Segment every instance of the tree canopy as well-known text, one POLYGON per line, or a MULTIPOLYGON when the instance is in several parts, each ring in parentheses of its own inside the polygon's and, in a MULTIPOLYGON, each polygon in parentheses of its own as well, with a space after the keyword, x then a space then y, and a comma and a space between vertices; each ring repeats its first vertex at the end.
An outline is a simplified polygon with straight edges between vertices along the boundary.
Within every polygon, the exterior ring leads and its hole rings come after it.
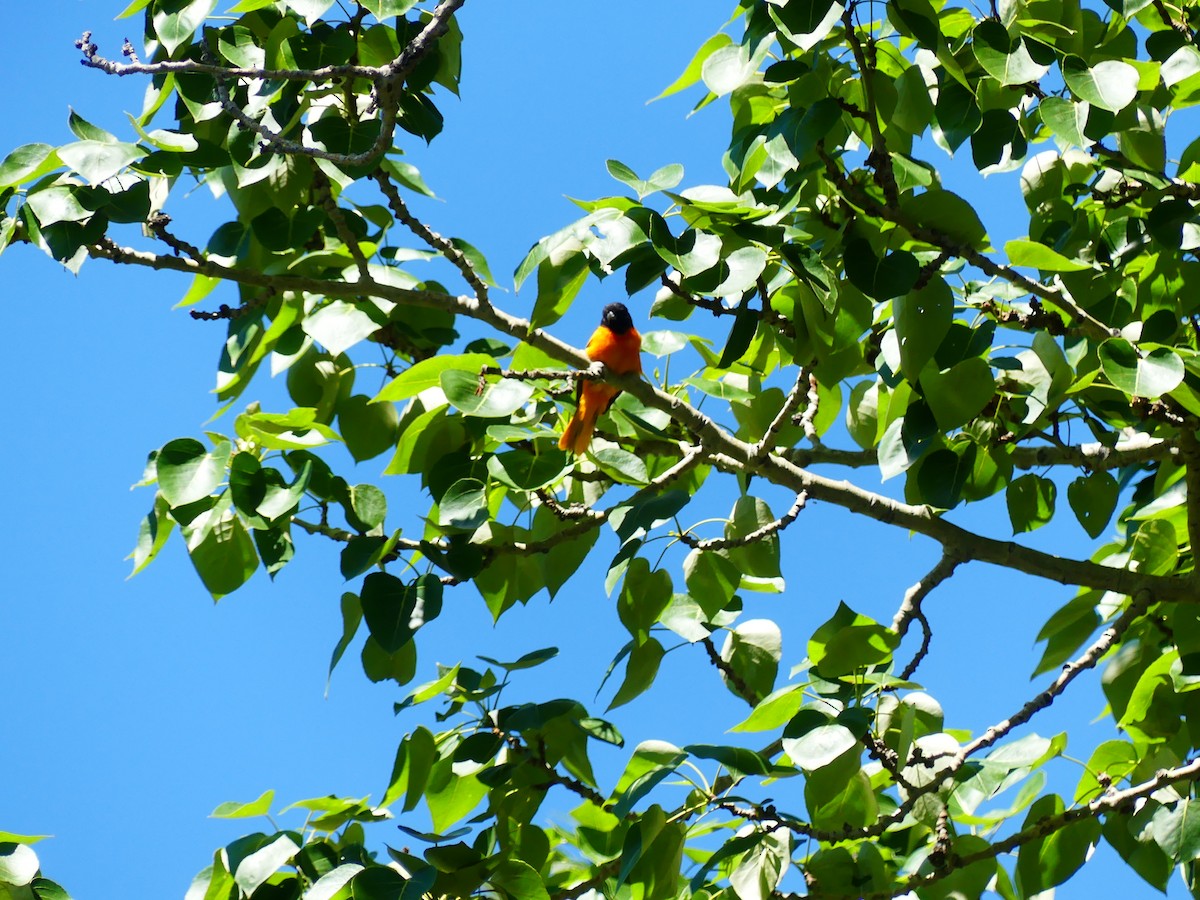
MULTIPOLYGON (((575 202, 584 215, 534 243, 505 293, 480 247, 412 213, 409 200, 430 191, 402 148, 438 137, 460 81, 462 1, 243 0, 218 17, 216 0, 134 0, 122 15, 144 19, 145 47, 100 48, 86 32, 77 43, 89 75, 142 80, 146 103, 121 136, 72 112, 70 144, 24 144, 0 161, 0 248, 29 243, 76 273, 87 261, 189 275, 191 316, 226 324, 216 379, 224 414, 202 433, 167 439, 150 454, 142 484, 153 498, 136 542, 135 573, 178 540, 214 600, 236 591, 261 568, 272 578, 309 544, 335 544, 346 585, 330 671, 359 637, 364 675, 402 687, 396 710, 408 727, 383 796, 303 799, 304 827, 255 832, 217 850, 187 898, 507 898, 1034 897, 1070 879, 1102 842, 1159 891, 1176 871, 1198 897, 1195 781, 1200 773, 1200 620, 1193 548, 1200 530, 1200 296, 1200 143, 1166 128, 1200 98, 1196 10, 1164 1, 1011 0, 984 10, 920 0, 744 0, 665 91, 728 106, 727 184, 686 186, 678 164, 640 173, 612 159, 613 194, 575 202), (982 731, 955 722, 922 684, 922 663, 938 650, 938 616, 924 605, 970 564, 1066 586, 1059 609, 1029 630, 1043 651, 1021 706, 988 710, 982 731), (537 702, 510 702, 512 683, 532 684, 555 648, 428 669, 421 629, 472 587, 497 621, 518 604, 604 593, 625 635, 611 651, 615 692, 606 710, 539 683, 537 702), (765 600, 794 601, 807 569, 869 564, 869 559, 805 557, 803 527, 817 507, 910 534, 941 557, 916 583, 895 583, 891 619, 873 617, 842 600, 811 598, 811 628, 785 637, 765 600), (598 281, 617 285, 642 336, 644 378, 594 364, 559 323, 598 281), (738 698, 741 718, 709 722, 711 740, 678 745, 668 733, 627 747, 619 729, 624 705, 693 703, 700 718, 715 691, 738 698), (1061 776, 1070 734, 1039 735, 1044 709, 1070 702, 1095 669, 1106 699, 1110 734, 1061 776), (993 244, 984 188, 950 190, 965 170, 1008 179, 1029 221, 1022 236, 993 244), (584 454, 558 449, 581 388, 599 381, 621 390, 584 454), (229 216, 209 237, 163 210, 202 182, 229 216), (655 681, 673 653, 707 660, 712 677, 682 697, 655 681), (1075 519, 1092 552, 1079 557, 1035 545, 1054 516, 1075 519), (275 408, 253 399, 267 373, 284 375, 290 403, 275 408), (418 277, 413 263, 438 258, 448 283, 418 277), (359 482, 352 461, 384 464, 379 482, 359 482), (571 577, 599 558, 604 585, 571 577), (594 761, 621 756, 614 778, 594 761)), ((0 832, 0 896, 42 900, 66 896, 23 835, 0 832)), ((272 794, 217 808, 222 817, 265 816, 275 805, 272 794)))

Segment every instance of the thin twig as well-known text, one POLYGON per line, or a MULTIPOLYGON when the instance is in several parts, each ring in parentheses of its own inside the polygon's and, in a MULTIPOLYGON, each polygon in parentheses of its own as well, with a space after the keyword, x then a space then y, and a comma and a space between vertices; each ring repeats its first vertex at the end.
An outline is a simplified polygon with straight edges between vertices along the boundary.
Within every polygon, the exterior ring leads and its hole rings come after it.
POLYGON ((782 531, 795 520, 806 505, 807 495, 802 491, 796 498, 792 506, 785 515, 744 535, 738 537, 722 538, 698 539, 685 532, 678 534, 678 539, 688 547, 702 551, 713 550, 723 550, 746 546, 782 531))
POLYGON ((1120 639, 1137 618, 1145 612, 1151 601, 1150 597, 1140 593, 1131 599, 1129 606, 1111 626, 1077 658, 1064 666, 1055 680, 1044 690, 1030 700, 1014 715, 990 727, 976 739, 962 746, 956 758, 954 769, 958 768, 973 754, 992 745, 1011 730, 1027 722, 1039 711, 1051 705, 1054 701, 1079 674, 1093 667, 1120 639))
POLYGON ((350 254, 355 263, 362 281, 371 280, 369 265, 356 237, 349 229, 343 211, 333 196, 332 185, 327 176, 314 163, 313 167, 313 184, 317 199, 333 223, 339 238, 350 254))
POLYGON ((710 661, 724 676, 728 683, 740 697, 752 707, 756 706, 761 698, 757 694, 745 681, 728 662, 722 658, 710 636, 700 639, 710 661))
POLYGON ((755 459, 760 460, 770 453, 773 449, 774 440, 783 426, 792 416, 808 388, 810 376, 806 368, 801 368, 792 387, 779 410, 759 441, 754 452, 755 459))
POLYGON ((962 560, 956 555, 945 551, 938 563, 919 581, 908 589, 892 623, 892 628, 903 639, 914 619, 921 625, 923 635, 921 644, 914 656, 905 667, 899 677, 903 682, 910 679, 928 652, 932 636, 931 626, 921 607, 922 602, 931 591, 951 576, 962 560))
POLYGON ((396 187, 385 172, 377 170, 369 176, 376 181, 387 200, 388 205, 396 219, 428 245, 446 258, 460 273, 465 281, 473 290, 477 299, 481 303, 490 305, 488 287, 466 254, 451 241, 433 231, 411 213, 396 187))

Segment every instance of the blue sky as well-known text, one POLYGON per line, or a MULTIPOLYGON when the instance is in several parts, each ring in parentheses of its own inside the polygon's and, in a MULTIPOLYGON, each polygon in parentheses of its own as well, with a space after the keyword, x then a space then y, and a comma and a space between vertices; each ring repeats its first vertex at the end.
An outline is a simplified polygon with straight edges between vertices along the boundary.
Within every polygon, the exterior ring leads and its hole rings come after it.
MULTIPOLYGON (((218 846, 265 823, 208 819, 214 806, 276 789, 277 805, 324 794, 381 797, 398 740, 418 720, 391 715, 404 690, 369 684, 349 652, 325 699, 326 666, 341 627, 337 601, 343 590, 334 549, 310 539, 272 585, 262 573, 214 607, 176 541, 146 572, 128 581, 128 554, 153 494, 133 489, 147 452, 175 437, 198 435, 217 406, 211 391, 223 329, 171 308, 187 288, 186 279, 88 263, 77 278, 24 245, 0 258, 10 426, 0 457, 8 478, 8 525, 0 552, 7 582, 0 608, 0 679, 8 688, 0 740, 0 830, 54 835, 36 846, 46 872, 78 897, 179 897, 218 846)), ((431 146, 406 149, 440 199, 412 204, 434 229, 475 243, 502 281, 537 239, 578 216, 566 196, 589 198, 616 192, 603 161, 616 157, 643 174, 670 162, 686 166, 685 184, 718 183, 729 120, 720 102, 688 118, 696 93, 645 104, 678 74, 698 46, 727 20, 732 2, 707 0, 578 4, 539 0, 518 5, 470 0, 460 18, 465 35, 462 99, 445 101, 446 130, 431 146)), ((980 728, 1013 712, 1030 692, 1034 634, 1049 614, 1069 597, 1064 589, 969 565, 926 604, 937 629, 933 655, 921 672, 954 727, 980 728)), ((8 89, 0 94, 3 152, 24 142, 68 142, 67 105, 114 133, 126 133, 125 112, 140 110, 143 84, 82 69, 71 41, 90 28, 102 54, 117 56, 122 37, 138 38, 138 20, 111 21, 122 4, 99 0, 52 0, 6 10, 11 49, 0 64, 8 89)), ((597 570, 581 573, 552 605, 541 596, 492 627, 484 604, 465 587, 449 592, 442 618, 421 635, 419 681, 432 677, 434 661, 451 663, 480 654, 508 660, 550 643, 562 650, 557 660, 514 683, 512 698, 546 699, 570 691, 601 713, 614 686, 590 700, 623 637, 597 570)), ((841 600, 888 622, 902 594, 937 558, 932 545, 815 505, 785 535, 788 594, 754 598, 747 616, 777 618, 785 633, 783 672, 804 657, 803 641, 841 600)), ((744 714, 695 652, 669 655, 657 690, 613 716, 628 739, 715 740, 744 714), (713 690, 699 701, 689 688, 699 679, 713 690)), ((1059 897, 1151 893, 1124 866, 1104 865, 1069 882, 1059 897)), ((984 218, 994 237, 1015 237, 1022 208, 1012 175, 991 180, 984 218)), ((615 280, 590 284, 556 333, 581 346, 603 303, 620 298, 615 280)), ((179 233, 201 245, 224 215, 201 191, 171 211, 179 233)), ((1087 726, 1102 708, 1097 689, 1081 708, 1034 723, 1041 735, 1078 725, 1087 746, 1109 737, 1107 725, 1087 726)), ((1086 556, 1081 531, 1065 514, 1030 541, 1086 556)), ((969 517, 990 535, 1008 536, 1002 500, 969 517)), ((360 464, 353 477, 375 481, 387 459, 360 464)), ((597 757, 600 772, 619 772, 625 753, 597 757)), ((263 383, 245 397, 278 398, 280 386, 263 383)), ((526 293, 499 300, 527 313, 533 298, 526 293)), ((641 328, 649 298, 630 304, 641 328)), ((394 830, 382 825, 375 840, 398 842, 394 830)), ((728 513, 724 499, 695 517, 728 513)), ((408 488, 388 485, 396 509, 408 488)), ((777 514, 791 499, 772 495, 777 514)))

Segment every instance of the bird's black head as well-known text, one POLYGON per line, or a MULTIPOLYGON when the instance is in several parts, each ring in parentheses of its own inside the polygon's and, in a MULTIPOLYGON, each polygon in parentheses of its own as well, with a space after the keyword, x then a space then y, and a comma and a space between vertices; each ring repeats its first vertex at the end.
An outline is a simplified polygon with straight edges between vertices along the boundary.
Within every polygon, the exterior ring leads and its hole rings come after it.
POLYGON ((616 334, 623 334, 634 327, 631 316, 626 306, 621 303, 610 303, 604 307, 601 323, 616 334))

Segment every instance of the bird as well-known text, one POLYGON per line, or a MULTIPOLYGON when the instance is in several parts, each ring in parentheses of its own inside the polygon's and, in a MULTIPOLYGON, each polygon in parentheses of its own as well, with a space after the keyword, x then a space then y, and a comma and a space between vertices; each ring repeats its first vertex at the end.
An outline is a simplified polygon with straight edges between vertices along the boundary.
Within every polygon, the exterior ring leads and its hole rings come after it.
MULTIPOLYGON (((625 305, 621 303, 610 303, 603 308, 600 324, 590 338, 585 349, 587 357, 595 362, 601 362, 614 373, 622 375, 642 372, 640 352, 642 340, 625 305)), ((559 448, 580 455, 587 450, 598 418, 607 410, 620 392, 619 388, 601 381, 580 379, 577 390, 578 406, 558 442, 559 448)))

